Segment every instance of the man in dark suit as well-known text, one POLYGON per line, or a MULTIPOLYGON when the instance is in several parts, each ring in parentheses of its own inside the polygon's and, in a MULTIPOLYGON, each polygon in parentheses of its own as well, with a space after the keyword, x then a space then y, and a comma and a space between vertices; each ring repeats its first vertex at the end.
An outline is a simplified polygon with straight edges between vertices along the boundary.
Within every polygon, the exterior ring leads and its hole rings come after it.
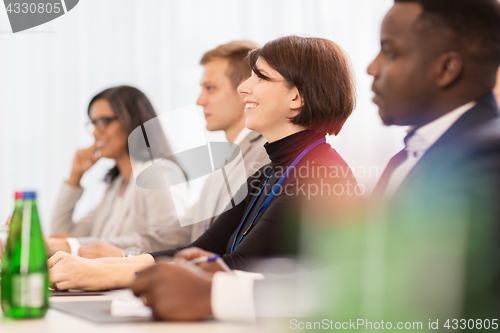
POLYGON ((386 125, 410 125, 409 132, 405 140, 406 148, 391 159, 374 192, 375 200, 385 203, 386 208, 377 223, 372 241, 367 244, 368 252, 378 254, 371 257, 374 269, 368 270, 368 275, 381 276, 380 283, 371 283, 378 314, 395 319, 423 315, 439 320, 441 329, 448 319, 458 319, 458 326, 464 329, 462 319, 482 319, 473 328, 484 325, 484 320, 497 318, 500 313, 500 114, 492 92, 500 59, 500 4, 495 0, 395 0, 395 4, 383 20, 381 31, 381 51, 368 68, 368 73, 374 77, 373 89, 380 116, 386 125))

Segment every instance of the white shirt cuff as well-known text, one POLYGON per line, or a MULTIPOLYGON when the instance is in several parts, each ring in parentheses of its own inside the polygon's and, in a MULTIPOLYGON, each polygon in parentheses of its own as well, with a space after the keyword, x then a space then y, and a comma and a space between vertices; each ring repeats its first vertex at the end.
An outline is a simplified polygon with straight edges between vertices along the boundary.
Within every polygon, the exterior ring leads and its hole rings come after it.
POLYGON ((66 240, 71 250, 71 254, 77 256, 78 254, 79 249, 81 246, 80 242, 75 238, 66 238, 66 240))
POLYGON ((250 321, 255 320, 254 289, 254 280, 264 279, 261 274, 238 271, 234 271, 235 274, 224 272, 218 272, 214 274, 212 282, 211 297, 211 301, 212 311, 215 318, 220 320, 237 321, 250 321))

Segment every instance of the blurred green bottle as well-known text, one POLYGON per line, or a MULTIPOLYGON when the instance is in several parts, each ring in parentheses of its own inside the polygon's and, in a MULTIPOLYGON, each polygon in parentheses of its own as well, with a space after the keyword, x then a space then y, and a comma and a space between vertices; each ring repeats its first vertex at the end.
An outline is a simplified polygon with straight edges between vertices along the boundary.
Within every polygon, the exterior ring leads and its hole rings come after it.
POLYGON ((48 307, 49 286, 46 250, 39 220, 36 204, 36 192, 16 192, 15 209, 12 217, 10 230, 6 248, 2 260, 1 283, 1 304, 4 316, 14 318, 21 318, 44 317, 48 307))

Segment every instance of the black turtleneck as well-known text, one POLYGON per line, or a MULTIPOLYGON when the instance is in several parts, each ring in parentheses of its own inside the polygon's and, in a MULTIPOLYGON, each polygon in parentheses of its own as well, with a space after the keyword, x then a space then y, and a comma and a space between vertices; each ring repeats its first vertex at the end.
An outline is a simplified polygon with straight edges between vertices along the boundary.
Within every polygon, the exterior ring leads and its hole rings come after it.
POLYGON ((317 140, 322 138, 325 136, 308 130, 306 130, 291 135, 271 143, 264 144, 264 147, 271 161, 268 165, 275 166, 289 166, 298 155, 311 144, 317 140))
MULTIPOLYGON (((332 184, 332 168, 338 171, 333 182, 343 184, 347 182, 355 186, 356 182, 347 164, 328 143, 321 143, 309 152, 283 182, 281 188, 265 210, 261 211, 251 227, 251 222, 281 176, 300 153, 310 145, 324 136, 311 131, 305 130, 271 143, 266 143, 264 147, 271 161, 247 179, 247 183, 243 185, 235 196, 242 195, 247 191, 245 199, 233 208, 221 214, 208 230, 195 241, 187 247, 197 247, 220 255, 232 269, 246 269, 253 259, 294 255, 296 251, 296 237, 290 237, 290 221, 297 220, 299 197, 308 196, 306 184, 310 179, 329 178, 328 183, 332 184), (247 212, 248 214, 234 242, 238 230, 247 212), (248 232, 241 242, 236 246, 241 237, 250 227, 248 232), (261 194, 251 207, 261 188, 261 194), (323 166, 322 173, 317 171, 319 166, 323 166), (272 173, 264 187, 266 179, 272 171, 272 173), (232 243, 236 245, 231 253, 232 243)), ((172 256, 182 248, 168 250, 151 253, 155 259, 164 256, 172 256)))

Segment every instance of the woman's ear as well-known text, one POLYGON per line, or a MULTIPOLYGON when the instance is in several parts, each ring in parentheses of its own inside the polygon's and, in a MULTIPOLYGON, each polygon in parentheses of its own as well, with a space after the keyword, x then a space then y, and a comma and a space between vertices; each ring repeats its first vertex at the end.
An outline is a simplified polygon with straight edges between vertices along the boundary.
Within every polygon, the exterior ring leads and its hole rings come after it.
POLYGON ((304 103, 303 99, 298 90, 295 86, 290 90, 291 99, 290 100, 290 109, 294 110, 298 110, 303 107, 304 103))

